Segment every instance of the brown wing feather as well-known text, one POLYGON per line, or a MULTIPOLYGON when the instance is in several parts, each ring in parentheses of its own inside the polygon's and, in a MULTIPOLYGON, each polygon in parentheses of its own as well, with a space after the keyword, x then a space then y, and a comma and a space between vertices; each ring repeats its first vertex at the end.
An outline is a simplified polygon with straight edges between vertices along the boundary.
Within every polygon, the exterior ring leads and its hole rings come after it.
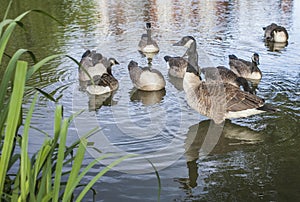
POLYGON ((117 88, 118 84, 117 78, 116 80, 113 76, 106 73, 102 75, 101 78, 101 79, 98 85, 104 86, 108 86, 113 90, 115 90, 117 88))
POLYGON ((224 84, 226 89, 226 105, 227 111, 239 111, 248 109, 257 108, 263 106, 264 102, 264 100, 255 95, 249 93, 244 91, 241 91, 240 89, 229 84, 224 84))

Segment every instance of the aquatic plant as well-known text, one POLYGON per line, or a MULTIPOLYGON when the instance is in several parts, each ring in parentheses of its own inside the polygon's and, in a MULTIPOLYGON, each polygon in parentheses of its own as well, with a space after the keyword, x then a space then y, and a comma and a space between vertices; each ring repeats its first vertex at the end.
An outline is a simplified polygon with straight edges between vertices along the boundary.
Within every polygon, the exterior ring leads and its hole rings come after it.
POLYGON ((28 150, 29 129, 30 129, 35 106, 39 93, 54 101, 55 99, 40 90, 36 92, 28 112, 23 120, 22 108, 23 98, 27 80, 48 62, 58 57, 64 56, 69 58, 79 65, 75 59, 67 55, 60 54, 49 56, 30 66, 28 62, 20 60, 23 54, 28 53, 35 62, 35 57, 33 53, 26 49, 19 49, 11 56, 5 53, 6 46, 16 26, 23 26, 21 21, 25 16, 32 12, 37 12, 47 16, 57 21, 55 18, 41 10, 30 10, 23 13, 14 19, 7 19, 7 14, 12 2, 10 1, 3 19, 0 23, 0 67, 5 69, 0 85, 0 182, 0 200, 17 201, 56 201, 60 200, 64 201, 68 201, 72 200, 81 201, 86 194, 97 180, 113 167, 133 155, 128 155, 120 157, 104 168, 89 182, 81 190, 77 190, 78 195, 74 195, 75 189, 82 185, 81 181, 91 168, 102 159, 111 156, 111 154, 106 154, 95 160, 89 163, 87 167, 82 168, 83 161, 88 143, 88 137, 100 129, 95 128, 68 147, 67 148, 66 143, 68 132, 68 128, 74 117, 81 113, 79 112, 67 118, 63 118, 63 108, 60 104, 56 106, 52 136, 44 132, 47 135, 43 143, 36 153, 30 157, 28 150), (4 67, 2 63, 2 59, 5 54, 9 59, 9 63, 4 67))

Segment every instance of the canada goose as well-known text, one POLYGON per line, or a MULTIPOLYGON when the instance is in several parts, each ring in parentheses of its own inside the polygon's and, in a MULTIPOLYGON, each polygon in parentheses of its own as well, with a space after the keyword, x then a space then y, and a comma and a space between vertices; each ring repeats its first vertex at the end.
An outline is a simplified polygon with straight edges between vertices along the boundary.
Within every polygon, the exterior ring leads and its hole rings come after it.
POLYGON ((206 82, 202 81, 199 75, 198 58, 196 47, 196 43, 195 39, 191 36, 185 36, 178 42, 173 45, 184 46, 188 47, 187 56, 188 54, 188 65, 183 81, 183 87, 186 94, 186 98, 189 106, 201 114, 206 116, 212 119, 217 124, 222 123, 225 119, 234 118, 246 117, 252 115, 261 113, 267 111, 275 111, 270 107, 264 106, 264 100, 255 95, 249 93, 241 90, 239 88, 227 83, 213 82, 206 82))
POLYGON ((179 78, 183 78, 186 71, 187 65, 188 64, 187 60, 183 57, 177 57, 165 56, 164 59, 168 64, 168 72, 171 76, 179 78))
POLYGON ((155 53, 159 52, 159 48, 155 40, 152 39, 151 34, 151 23, 146 23, 146 26, 147 34, 142 34, 141 39, 138 45, 138 50, 143 53, 155 53))
MULTIPOLYGON (((112 74, 112 73, 111 69, 112 65, 107 68, 107 73, 103 73, 100 77, 100 75, 97 75, 93 76, 94 85, 90 80, 86 90, 90 94, 95 95, 99 95, 114 91, 118 89, 119 85, 118 81, 112 74)), ((115 64, 120 64, 116 61, 115 59, 115 64)))
POLYGON ((219 66, 217 67, 211 67, 201 68, 201 74, 202 72, 205 76, 205 80, 208 82, 209 81, 217 81, 221 79, 222 79, 222 82, 231 84, 232 85, 239 88, 241 86, 243 87, 244 91, 254 94, 248 83, 246 79, 242 77, 237 76, 233 71, 223 66, 219 66))
POLYGON ((147 91, 157 91, 162 89, 165 87, 166 83, 163 76, 159 70, 148 67, 143 68, 139 66, 138 67, 138 63, 134 61, 130 61, 128 65, 129 74, 133 84, 137 89, 147 91))
POLYGON ((260 80, 262 77, 262 73, 258 67, 259 63, 259 55, 256 53, 254 53, 251 59, 252 59, 252 62, 241 59, 234 55, 229 55, 229 62, 230 68, 234 73, 240 77, 244 77, 245 79, 252 80, 260 80))
POLYGON ((87 81, 91 78, 96 75, 100 75, 100 77, 103 73, 107 73, 107 68, 117 64, 119 63, 113 58, 110 58, 108 59, 100 54, 93 50, 93 51, 88 50, 82 55, 81 62, 80 60, 81 67, 79 70, 79 80, 83 81, 87 81), (90 77, 86 74, 88 73, 90 76, 90 77))
POLYGON ((287 30, 285 28, 274 23, 271 24, 265 27, 263 27, 264 32, 265 30, 264 36, 265 40, 269 42, 270 42, 286 43, 289 37, 288 34, 287 30))

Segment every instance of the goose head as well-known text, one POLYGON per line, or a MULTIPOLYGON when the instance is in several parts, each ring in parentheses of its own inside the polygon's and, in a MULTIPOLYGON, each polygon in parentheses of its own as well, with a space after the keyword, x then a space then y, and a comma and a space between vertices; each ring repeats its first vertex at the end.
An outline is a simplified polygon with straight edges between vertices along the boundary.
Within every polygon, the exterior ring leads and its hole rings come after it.
POLYGON ((83 56, 82 54, 82 59, 89 56, 91 53, 91 52, 88 48, 88 50, 86 50, 86 52, 84 52, 83 56))
POLYGON ((251 59, 253 60, 251 61, 257 65, 259 65, 259 54, 258 53, 254 53, 251 59))
POLYGON ((110 66, 116 65, 119 65, 120 63, 114 58, 110 58, 108 59, 110 66))
POLYGON ((138 63, 132 60, 131 60, 128 65, 128 69, 129 71, 133 68, 136 67, 138 67, 138 63))
POLYGON ((186 71, 189 72, 191 72, 198 76, 199 76, 198 56, 198 55, 196 47, 196 41, 194 37, 190 36, 184 36, 181 40, 176 43, 172 44, 175 46, 183 46, 188 48, 185 54, 183 55, 188 57, 188 66, 186 71))
POLYGON ((176 43, 173 44, 173 46, 183 46, 189 48, 190 48, 193 43, 195 43, 195 41, 194 37, 190 36, 184 36, 181 40, 176 43))
POLYGON ((151 29, 151 24, 152 23, 148 22, 146 24, 146 29, 151 29))

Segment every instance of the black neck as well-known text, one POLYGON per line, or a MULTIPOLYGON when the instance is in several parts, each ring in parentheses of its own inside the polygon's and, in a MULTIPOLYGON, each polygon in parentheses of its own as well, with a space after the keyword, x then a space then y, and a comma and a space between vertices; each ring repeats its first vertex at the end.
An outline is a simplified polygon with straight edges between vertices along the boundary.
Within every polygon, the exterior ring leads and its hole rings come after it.
POLYGON ((151 38, 151 29, 148 28, 147 31, 147 44, 151 44, 152 39, 151 38))
POLYGON ((110 64, 107 68, 107 73, 110 75, 112 75, 112 65, 110 64))
POLYGON ((251 93, 253 93, 249 85, 247 80, 246 79, 242 77, 238 77, 236 80, 240 86, 241 85, 243 87, 244 91, 251 93))
POLYGON ((251 70, 251 72, 257 71, 258 70, 257 63, 256 61, 252 61, 251 70))
POLYGON ((196 44, 197 43, 193 42, 188 50, 187 50, 186 54, 188 57, 188 66, 186 71, 192 73, 193 73, 198 76, 199 76, 198 58, 198 54, 196 48, 196 44))

